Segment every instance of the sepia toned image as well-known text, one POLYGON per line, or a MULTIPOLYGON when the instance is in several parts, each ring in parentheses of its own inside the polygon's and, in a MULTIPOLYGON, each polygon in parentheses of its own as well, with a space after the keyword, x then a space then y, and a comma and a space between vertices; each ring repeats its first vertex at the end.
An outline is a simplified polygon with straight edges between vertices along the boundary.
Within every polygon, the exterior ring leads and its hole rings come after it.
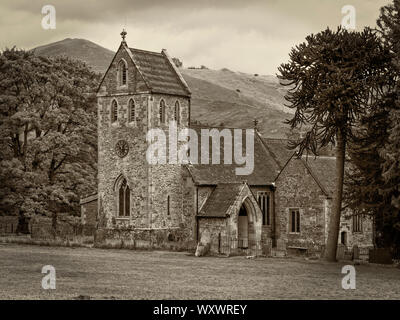
POLYGON ((314 0, 186 1, 178 0, 50 1, 2 0, 0 10, 0 300, 151 300, 147 318, 227 316, 250 318, 265 300, 400 300, 400 0, 314 0))

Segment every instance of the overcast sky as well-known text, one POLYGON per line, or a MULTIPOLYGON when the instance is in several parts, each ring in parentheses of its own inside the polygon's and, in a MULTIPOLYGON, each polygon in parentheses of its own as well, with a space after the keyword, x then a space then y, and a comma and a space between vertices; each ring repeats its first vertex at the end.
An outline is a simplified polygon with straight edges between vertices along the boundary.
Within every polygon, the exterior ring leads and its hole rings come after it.
POLYGON ((124 26, 128 31, 127 42, 130 47, 158 51, 165 47, 172 56, 181 58, 185 67, 205 65, 213 69, 227 68, 237 71, 265 74, 275 74, 280 63, 287 61, 290 48, 303 41, 306 35, 319 32, 327 27, 335 28, 340 25, 343 16, 341 10, 344 5, 353 5, 356 9, 356 21, 357 29, 362 29, 365 25, 374 27, 381 6, 391 2, 387 0, 233 0, 196 0, 53 0, 39 1, 33 0, 0 0, 0 48, 15 46, 28 49, 66 38, 83 38, 115 51, 121 40, 119 34, 124 26), (40 12, 45 4, 55 5, 56 13, 56 30, 44 30, 40 24, 44 15, 40 12))

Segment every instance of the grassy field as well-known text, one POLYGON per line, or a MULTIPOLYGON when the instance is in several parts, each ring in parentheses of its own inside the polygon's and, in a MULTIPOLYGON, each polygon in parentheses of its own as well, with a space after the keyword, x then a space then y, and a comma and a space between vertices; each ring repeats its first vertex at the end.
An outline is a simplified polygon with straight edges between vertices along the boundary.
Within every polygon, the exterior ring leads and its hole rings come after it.
POLYGON ((247 259, 243 257, 220 258, 216 257, 197 258, 186 253, 155 251, 106 250, 99 249, 52 247, 6 244, 0 244, 0 299, 71 299, 86 297, 93 299, 366 299, 400 299, 400 269, 373 265, 357 265, 356 290, 343 290, 341 286, 342 277, 341 270, 343 264, 317 261, 309 261, 299 258, 267 258, 247 259), (41 286, 42 277, 41 270, 44 265, 52 265, 56 268, 57 284, 56 290, 43 290, 41 286))

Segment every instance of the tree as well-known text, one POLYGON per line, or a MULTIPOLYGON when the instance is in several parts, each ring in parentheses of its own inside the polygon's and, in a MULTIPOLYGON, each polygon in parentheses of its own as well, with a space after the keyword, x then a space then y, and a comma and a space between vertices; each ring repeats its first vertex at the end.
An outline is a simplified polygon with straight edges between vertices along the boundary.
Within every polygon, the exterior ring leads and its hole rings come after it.
POLYGON ((0 176, 5 183, 0 186, 0 213, 5 214, 18 214, 20 221, 37 214, 53 216, 53 226, 56 230, 57 215, 61 212, 77 214, 80 194, 87 192, 96 185, 96 172, 97 152, 95 90, 98 84, 99 76, 91 72, 86 64, 63 57, 52 59, 36 56, 32 53, 13 48, 3 51, 0 55, 0 139, 3 152, 1 157, 0 176))
POLYGON ((292 49, 289 62, 281 65, 278 76, 283 85, 290 87, 285 97, 289 103, 288 107, 295 109, 294 117, 286 122, 293 128, 301 128, 308 125, 306 135, 297 141, 293 141, 291 146, 299 149, 298 156, 309 151, 317 155, 320 149, 331 144, 335 145, 336 163, 336 177, 332 211, 329 221, 328 236, 325 253, 325 259, 335 262, 342 204, 345 158, 347 142, 351 140, 353 127, 360 117, 370 107, 370 101, 380 94, 380 90, 375 90, 385 79, 385 72, 387 65, 387 53, 378 38, 371 29, 367 28, 360 32, 350 32, 339 27, 336 32, 327 29, 315 35, 308 36, 305 42, 292 49))
POLYGON ((392 54, 392 69, 395 74, 396 86, 393 91, 393 107, 390 114, 391 122, 388 132, 388 142, 381 151, 380 154, 384 161, 382 168, 382 173, 385 183, 383 190, 381 192, 390 202, 393 207, 392 212, 385 216, 385 226, 387 225, 389 230, 390 238, 389 238, 393 245, 397 246, 398 250, 400 249, 400 0, 394 0, 392 4, 389 4, 381 8, 380 16, 377 22, 379 31, 385 44, 389 49, 392 54))
POLYGON ((400 224, 399 209, 394 206, 396 202, 396 195, 398 195, 399 178, 398 173, 400 169, 394 160, 398 148, 399 134, 396 138, 396 127, 398 116, 399 105, 397 101, 399 97, 397 82, 400 74, 397 64, 399 53, 400 31, 400 0, 382 8, 380 17, 377 22, 378 26, 377 30, 383 44, 388 50, 389 62, 386 81, 380 89, 383 93, 379 99, 372 101, 377 105, 362 116, 349 149, 351 168, 347 176, 346 191, 346 204, 357 214, 369 215, 373 217, 375 230, 375 244, 379 247, 400 246, 400 224))

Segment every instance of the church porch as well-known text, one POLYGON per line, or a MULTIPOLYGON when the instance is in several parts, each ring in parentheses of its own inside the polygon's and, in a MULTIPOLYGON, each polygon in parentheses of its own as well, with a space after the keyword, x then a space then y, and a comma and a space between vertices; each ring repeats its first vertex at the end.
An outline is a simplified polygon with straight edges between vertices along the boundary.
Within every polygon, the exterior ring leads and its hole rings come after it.
POLYGON ((236 254, 257 255, 268 254, 272 243, 271 239, 262 235, 262 213, 252 192, 246 183, 240 184, 219 184, 213 191, 201 209, 198 215, 198 235, 201 242, 209 242, 210 246, 210 251, 215 254, 225 254, 229 255, 236 254))

